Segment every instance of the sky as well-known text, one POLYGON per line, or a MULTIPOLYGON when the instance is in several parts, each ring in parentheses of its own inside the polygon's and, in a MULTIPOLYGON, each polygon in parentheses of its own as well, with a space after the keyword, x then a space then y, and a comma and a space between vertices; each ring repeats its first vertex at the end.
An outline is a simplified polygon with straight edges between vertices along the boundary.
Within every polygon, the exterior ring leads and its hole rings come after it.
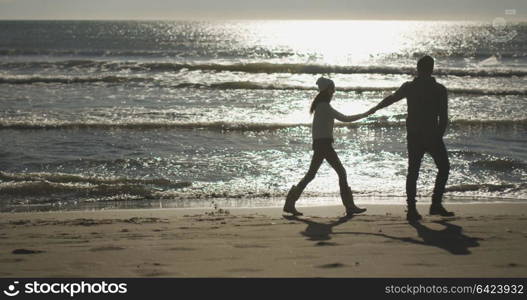
POLYGON ((410 20, 486 20, 491 21, 495 18, 502 17, 512 21, 527 21, 527 0, 188 0, 25 0, 0 0, 0 19, 78 19, 145 20, 168 19, 172 20, 185 19, 357 19, 410 20))

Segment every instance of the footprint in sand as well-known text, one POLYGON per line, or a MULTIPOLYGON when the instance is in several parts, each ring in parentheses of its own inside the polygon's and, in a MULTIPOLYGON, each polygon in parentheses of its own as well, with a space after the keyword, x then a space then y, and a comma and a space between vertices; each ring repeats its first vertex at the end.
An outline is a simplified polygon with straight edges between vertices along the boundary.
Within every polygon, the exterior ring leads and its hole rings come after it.
POLYGON ((33 254, 44 253, 44 251, 40 250, 21 249, 20 249, 16 249, 12 251, 12 254, 29 254, 33 254))
POLYGON ((524 267, 523 265, 516 263, 511 262, 511 263, 506 264, 502 265, 498 265, 498 267, 510 268, 523 267, 524 267))
POLYGON ((322 241, 318 242, 314 245, 319 246, 337 246, 338 244, 334 242, 327 242, 322 241))
POLYGON ((319 268, 337 268, 344 267, 345 265, 341 263, 332 263, 330 264, 326 264, 318 266, 316 267, 319 268))
POLYGON ((233 245, 233 247, 238 248, 243 248, 241 249, 250 248, 268 248, 267 246, 252 244, 236 244, 238 245, 233 245))
POLYGON ((123 250, 126 248, 115 246, 105 246, 101 247, 92 248, 89 250, 93 252, 104 251, 114 251, 123 250))
POLYGON ((177 272, 176 274, 172 274, 161 270, 155 269, 140 269, 142 270, 137 270, 136 273, 143 277, 166 277, 169 275, 177 275, 177 272))
POLYGON ((421 262, 416 263, 404 264, 402 265, 410 266, 427 267, 433 267, 438 266, 437 264, 427 263, 421 262))
POLYGON ((174 251, 192 251, 197 250, 193 248, 181 247, 172 247, 174 248, 170 248, 167 250, 174 251))
POLYGON ((168 265, 160 263, 156 262, 153 262, 155 263, 147 263, 139 265, 137 265, 135 270, 134 271, 138 274, 143 277, 158 277, 163 276, 165 277, 169 275, 174 276, 180 274, 177 272, 173 273, 175 272, 170 273, 160 268, 168 265))

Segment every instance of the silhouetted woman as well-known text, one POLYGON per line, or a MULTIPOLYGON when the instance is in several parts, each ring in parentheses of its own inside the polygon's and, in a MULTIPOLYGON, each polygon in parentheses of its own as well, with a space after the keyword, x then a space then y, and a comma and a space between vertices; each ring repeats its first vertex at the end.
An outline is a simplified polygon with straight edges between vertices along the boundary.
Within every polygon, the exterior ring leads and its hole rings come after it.
POLYGON ((314 152, 308 172, 304 177, 297 185, 293 185, 288 193, 283 211, 295 215, 302 215, 302 213, 296 210, 295 203, 309 182, 313 180, 324 159, 328 161, 332 168, 337 172, 339 179, 340 193, 342 201, 346 209, 346 214, 349 215, 365 212, 367 210, 357 207, 354 203, 352 192, 348 184, 346 171, 332 145, 333 141, 333 128, 335 119, 345 122, 352 122, 370 115, 368 113, 346 116, 331 107, 330 102, 335 91, 335 86, 333 81, 329 79, 321 77, 316 82, 319 92, 311 104, 310 112, 314 114, 312 128, 313 145, 312 146, 314 152))

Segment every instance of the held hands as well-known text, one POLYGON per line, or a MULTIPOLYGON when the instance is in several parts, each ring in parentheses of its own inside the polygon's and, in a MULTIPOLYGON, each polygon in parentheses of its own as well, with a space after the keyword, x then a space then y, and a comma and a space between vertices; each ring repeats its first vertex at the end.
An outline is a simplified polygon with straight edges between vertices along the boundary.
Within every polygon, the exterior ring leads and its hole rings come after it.
POLYGON ((359 114, 359 115, 361 119, 367 117, 376 112, 375 106, 374 108, 372 108, 369 110, 361 114, 359 114))
POLYGON ((349 118, 352 118, 347 120, 349 122, 351 122, 359 120, 369 116, 370 115, 376 112, 377 109, 375 107, 363 113, 350 116, 349 118))

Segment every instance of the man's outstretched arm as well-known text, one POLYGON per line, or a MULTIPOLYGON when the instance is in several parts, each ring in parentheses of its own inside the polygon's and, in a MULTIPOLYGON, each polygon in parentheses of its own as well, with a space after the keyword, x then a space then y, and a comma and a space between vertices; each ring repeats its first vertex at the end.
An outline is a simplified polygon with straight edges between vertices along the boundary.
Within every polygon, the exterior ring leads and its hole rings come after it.
POLYGON ((369 110, 368 113, 373 113, 380 109, 381 109, 390 105, 406 97, 406 95, 407 83, 405 83, 394 93, 390 95, 385 98, 374 107, 369 110))

